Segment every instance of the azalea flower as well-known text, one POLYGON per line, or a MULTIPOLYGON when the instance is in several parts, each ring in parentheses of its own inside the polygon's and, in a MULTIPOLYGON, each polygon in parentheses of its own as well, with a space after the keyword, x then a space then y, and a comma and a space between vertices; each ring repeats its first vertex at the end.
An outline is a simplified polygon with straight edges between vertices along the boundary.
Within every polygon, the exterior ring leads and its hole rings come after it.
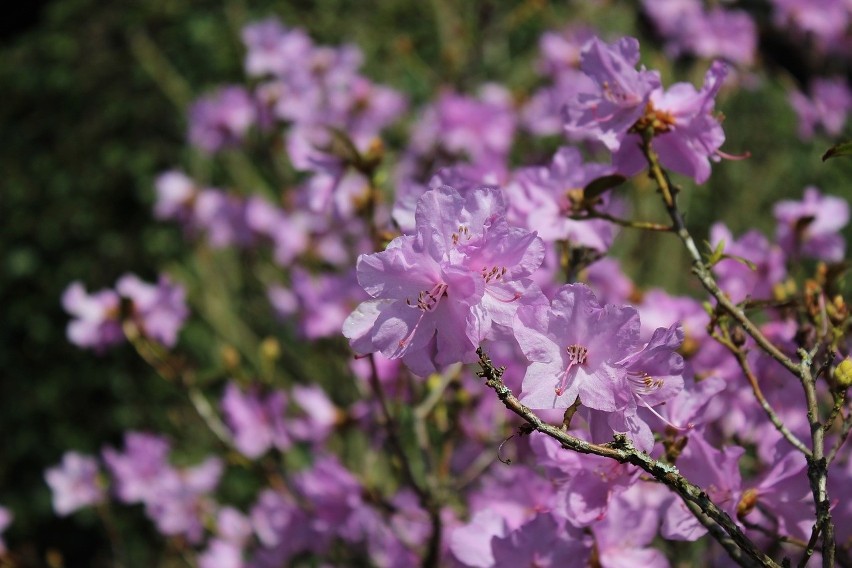
POLYGON ((473 362, 479 342, 491 335, 493 326, 509 326, 519 305, 541 301, 543 296, 528 277, 541 264, 544 252, 542 241, 532 232, 509 226, 505 219, 506 209, 501 192, 493 188, 482 187, 462 195, 448 185, 426 192, 419 202, 416 213, 416 234, 395 238, 384 252, 360 256, 357 265, 358 282, 373 299, 362 303, 345 321, 343 331, 357 354, 378 352, 391 359, 402 358, 413 372, 424 375, 455 362, 473 362))

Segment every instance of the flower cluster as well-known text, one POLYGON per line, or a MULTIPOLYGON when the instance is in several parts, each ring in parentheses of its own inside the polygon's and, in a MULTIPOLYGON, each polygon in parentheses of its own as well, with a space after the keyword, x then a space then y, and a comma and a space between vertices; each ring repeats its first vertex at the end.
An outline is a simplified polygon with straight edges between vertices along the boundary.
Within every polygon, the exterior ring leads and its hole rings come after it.
POLYGON ((78 346, 102 352, 107 348, 124 341, 122 322, 132 322, 142 335, 167 347, 172 347, 176 344, 178 334, 188 315, 188 310, 185 303, 185 290, 180 284, 173 284, 167 276, 162 275, 156 285, 147 283, 132 274, 126 274, 119 279, 114 290, 106 289, 88 295, 82 283, 74 282, 68 286, 62 297, 63 308, 75 318, 68 325, 67 333, 69 341, 78 346))
POLYGON ((467 193, 464 197, 451 187, 446 186, 427 192, 418 202, 415 234, 398 237, 382 252, 358 257, 358 281, 374 299, 363 303, 344 323, 343 332, 358 353, 365 354, 377 351, 389 358, 402 358, 414 372, 424 375, 455 362, 472 362, 478 344, 510 324, 519 306, 540 302, 543 298, 529 277, 542 263, 544 248, 535 233, 510 226, 506 220, 506 208, 499 190, 484 187, 467 193))
MULTIPOLYGON (((45 474, 58 515, 108 503, 139 504, 159 532, 202 568, 266 567, 302 562, 380 566, 668 566, 673 552, 719 528, 758 548, 806 562, 820 533, 812 533, 819 506, 830 502, 836 542, 852 539, 852 464, 844 443, 850 421, 846 398, 850 316, 839 281, 844 265, 848 202, 812 187, 773 206, 777 228, 771 238, 753 228, 739 235, 721 222, 711 226, 703 256, 684 221, 670 173, 705 184, 726 138, 715 106, 729 87, 729 62, 746 67, 755 61, 756 28, 745 11, 668 1, 642 3, 670 55, 713 57, 700 88, 684 82, 663 86, 664 73, 641 66, 638 39, 606 41, 584 26, 542 36, 539 69, 546 83, 521 97, 497 84, 485 84, 474 95, 446 88, 412 115, 411 134, 389 153, 381 137, 407 110, 403 95, 360 74, 362 54, 355 46, 317 46, 306 32, 268 19, 243 29, 249 87, 230 86, 203 97, 189 109, 189 141, 213 161, 219 152, 267 144, 280 150, 273 165, 221 179, 217 173, 171 170, 157 178, 154 217, 179 223, 195 255, 186 268, 201 284, 199 336, 216 338, 212 355, 186 336, 185 355, 151 347, 174 347, 187 313, 184 288, 164 276, 154 285, 127 274, 112 288, 90 294, 76 281, 63 294, 71 343, 99 351, 130 338, 136 350, 188 393, 195 414, 212 431, 210 445, 188 462, 164 435, 128 431, 122 449, 105 448, 98 457, 69 452, 45 474), (681 243, 709 297, 679 296, 634 282, 610 252, 622 226, 681 243), (672 225, 633 220, 631 186, 648 187, 636 174, 650 170, 672 225), (244 310, 230 309, 229 296, 245 292, 253 299, 244 310), (690 482, 702 496, 688 505, 680 498, 690 482), (507 419, 506 406, 528 422, 507 419), (265 328, 261 319, 269 311, 277 318, 265 328), (480 361, 481 375, 464 365, 480 361), (695 517, 693 504, 712 516, 695 517)), ((832 32, 791 2, 773 2, 775 22, 829 38, 832 32)), ((840 109, 814 106, 808 124, 840 129, 840 109)), ((12 517, 0 507, 0 534, 12 517)), ((722 566, 722 547, 705 549, 722 566)))

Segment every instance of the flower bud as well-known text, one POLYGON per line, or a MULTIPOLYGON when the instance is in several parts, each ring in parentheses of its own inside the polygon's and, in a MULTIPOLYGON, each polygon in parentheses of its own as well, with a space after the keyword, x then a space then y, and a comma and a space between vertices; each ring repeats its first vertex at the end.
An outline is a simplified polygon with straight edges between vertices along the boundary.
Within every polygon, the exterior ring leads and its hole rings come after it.
POLYGON ((269 361, 275 361, 281 357, 281 346, 277 339, 273 337, 266 337, 261 343, 260 348, 262 357, 269 361))
POLYGON ((240 363, 240 354, 233 346, 225 345, 220 349, 220 354, 223 365, 230 371, 236 369, 240 363))
POLYGON ((849 317, 849 309, 842 296, 836 295, 833 299, 827 306, 827 310, 830 321, 835 325, 839 326, 849 317))
POLYGON ((753 488, 750 488, 744 491, 736 509, 737 514, 737 518, 742 519, 750 513, 754 509, 757 504, 758 498, 758 494, 757 490, 753 488))
POLYGON ((852 360, 846 358, 839 364, 838 364, 833 373, 833 378, 837 385, 842 388, 845 389, 852 385, 852 360))
POLYGON ((731 342, 737 347, 742 347, 746 342, 746 336, 744 331, 742 327, 736 326, 731 330, 730 334, 731 342))

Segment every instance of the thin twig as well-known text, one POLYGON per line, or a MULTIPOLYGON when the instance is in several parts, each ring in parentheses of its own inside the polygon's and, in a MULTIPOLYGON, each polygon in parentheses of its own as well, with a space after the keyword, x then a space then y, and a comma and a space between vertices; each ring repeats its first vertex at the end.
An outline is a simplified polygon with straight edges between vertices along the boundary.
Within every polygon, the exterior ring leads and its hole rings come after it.
POLYGON ((432 532, 422 564, 424 568, 438 567, 440 560, 442 521, 440 514, 440 507, 434 498, 429 488, 420 484, 415 477, 412 467, 398 434, 399 430, 397 424, 392 415, 379 378, 374 356, 371 353, 368 357, 371 366, 370 385, 378 402, 391 448, 400 461, 400 469, 406 482, 417 495, 421 505, 429 514, 432 527, 432 532))
POLYGON ((812 454, 808 459, 808 476, 813 495, 817 515, 814 531, 820 530, 822 534, 822 560, 824 568, 834 568, 835 550, 834 527, 831 515, 827 486, 827 461, 824 455, 824 438, 825 432, 819 420, 819 411, 816 390, 816 382, 811 370, 816 347, 812 353, 800 348, 799 353, 801 360, 801 382, 806 395, 808 421, 810 426, 812 441, 812 454))
POLYGON ((849 412, 843 419, 840 433, 827 457, 827 461, 830 465, 834 460, 838 452, 845 442, 852 428, 852 412, 849 412))
POLYGON ((437 404, 442 398, 444 393, 449 385, 454 381, 458 379, 458 374, 460 367, 454 370, 447 370, 441 377, 441 381, 435 388, 431 390, 428 396, 415 408, 414 412, 415 416, 421 419, 425 419, 431 412, 437 404))
POLYGON ((668 225, 650 222, 629 220, 616 217, 604 212, 593 209, 589 209, 586 215, 580 214, 573 214, 568 217, 573 220, 587 220, 598 219, 605 220, 620 226, 642 230, 664 232, 674 232, 674 227, 668 225))
POLYGON ((799 438, 793 433, 789 429, 783 422, 771 406, 763 394, 756 377, 749 364, 745 353, 742 348, 738 347, 728 338, 714 332, 712 336, 716 341, 725 347, 734 355, 751 387, 755 397, 771 422, 787 441, 806 456, 811 457, 811 452, 799 438))
POLYGON ((774 345, 746 315, 742 309, 732 302, 724 292, 719 288, 711 271, 704 262, 677 206, 674 189, 659 162, 658 156, 651 146, 652 134, 643 132, 642 150, 649 164, 650 174, 657 184, 662 195, 665 206, 673 223, 674 231, 683 242, 692 260, 692 271, 704 287, 716 300, 721 307, 733 317, 764 351, 797 377, 801 377, 801 368, 774 345))
MULTIPOLYGON (((845 403, 847 394, 845 389, 843 391, 834 394, 834 403, 829 416, 823 425, 824 432, 828 432, 830 430, 841 411, 845 403)), ((819 376, 818 373, 815 378, 819 376)))
POLYGON ((821 525, 819 522, 815 522, 811 535, 805 549, 803 556, 798 563, 797 568, 805 568, 808 562, 815 551, 816 543, 819 537, 821 530, 821 525))

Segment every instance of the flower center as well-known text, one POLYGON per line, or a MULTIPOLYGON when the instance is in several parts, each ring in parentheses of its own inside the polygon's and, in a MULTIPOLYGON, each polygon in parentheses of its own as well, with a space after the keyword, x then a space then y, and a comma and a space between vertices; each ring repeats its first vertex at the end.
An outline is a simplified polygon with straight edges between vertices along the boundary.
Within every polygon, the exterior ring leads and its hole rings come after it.
POLYGON ((641 371, 627 371, 627 378, 632 390, 638 394, 648 394, 661 388, 664 384, 665 380, 661 378, 652 378, 647 372, 641 371))
POLYGON ((415 306, 423 312, 431 312, 435 310, 443 297, 447 296, 448 285, 442 282, 433 286, 430 290, 426 290, 419 292, 416 302, 412 302, 410 298, 406 298, 406 304, 410 306, 415 306))
POLYGON ((460 225, 456 232, 452 233, 451 238, 453 245, 458 245, 460 241, 465 240, 470 240, 471 236, 469 230, 466 226, 460 225))
POLYGON ((671 112, 655 108, 652 102, 648 101, 644 114, 632 127, 631 131, 639 133, 643 132, 652 127, 654 134, 660 134, 668 132, 675 126, 675 117, 671 112))
POLYGON ((507 272, 507 267, 502 267, 494 266, 489 269, 488 267, 483 267, 481 270, 481 275, 487 285, 493 281, 500 281, 507 272))

